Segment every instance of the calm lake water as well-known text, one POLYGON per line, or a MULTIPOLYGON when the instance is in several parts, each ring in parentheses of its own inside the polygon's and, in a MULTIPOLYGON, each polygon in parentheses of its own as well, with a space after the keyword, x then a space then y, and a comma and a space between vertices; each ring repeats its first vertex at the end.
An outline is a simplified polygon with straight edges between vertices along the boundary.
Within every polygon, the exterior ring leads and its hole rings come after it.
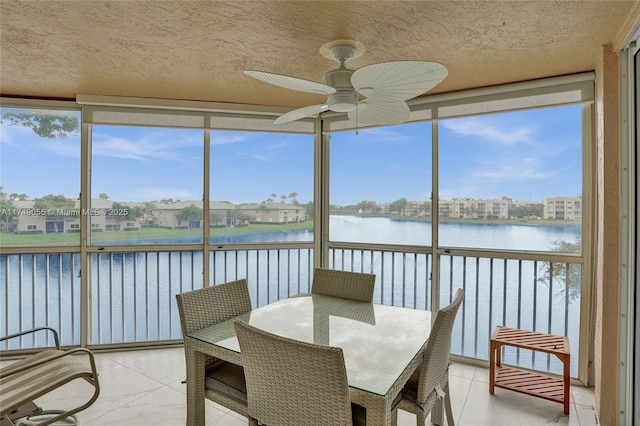
MULTIPOLYGON (((553 250, 555 241, 578 242, 581 235, 581 226, 574 224, 546 225, 537 225, 533 223, 519 224, 500 224, 476 222, 442 222, 439 228, 439 246, 453 247, 543 251, 553 250)), ((431 245, 431 223, 423 221, 399 220, 381 217, 330 216, 330 241, 365 243, 417 245, 431 245)), ((313 229, 293 230, 219 236, 211 238, 211 243, 216 244, 309 241, 313 240, 313 229)), ((189 237, 185 238, 164 238, 144 241, 145 244, 201 244, 201 237, 189 237)), ((102 242, 105 245, 125 245, 140 244, 139 241, 125 241, 102 242)))
MULTIPOLYGON (((575 243, 581 235, 581 225, 536 225, 527 223, 520 225, 473 222, 441 222, 439 228, 439 245, 451 247, 480 248, 514 250, 552 250, 556 241, 562 240, 575 243)), ((330 216, 330 240, 335 241, 395 244, 422 245, 431 245, 431 223, 422 221, 398 220, 380 217, 330 216)))

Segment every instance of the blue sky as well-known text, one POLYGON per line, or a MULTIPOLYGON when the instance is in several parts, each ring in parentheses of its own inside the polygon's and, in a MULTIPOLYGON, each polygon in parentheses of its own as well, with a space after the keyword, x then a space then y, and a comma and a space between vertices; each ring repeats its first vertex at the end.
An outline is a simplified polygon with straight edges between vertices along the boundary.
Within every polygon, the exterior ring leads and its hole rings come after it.
MULTIPOLYGON (((498 198, 508 196, 520 201, 539 200, 544 197, 581 195, 581 106, 571 106, 446 120, 439 122, 440 198, 498 198)), ((94 126, 92 166, 92 196, 105 192, 113 201, 147 201, 165 199, 200 200, 203 192, 203 131, 178 129, 94 126)), ((431 189, 431 122, 396 126, 338 133, 332 136, 330 197, 333 204, 354 204, 363 200, 390 202, 402 197, 412 200, 427 200, 431 189)), ((297 200, 304 203, 313 200, 313 136, 247 132, 213 131, 211 137, 211 199, 238 203, 264 201, 274 193, 278 202, 282 195, 298 194, 297 200)), ((74 199, 79 192, 80 142, 78 135, 63 139, 42 139, 29 129, 3 124, 0 131, 0 183, 7 193, 26 193, 31 199, 48 194, 61 194, 74 199)))

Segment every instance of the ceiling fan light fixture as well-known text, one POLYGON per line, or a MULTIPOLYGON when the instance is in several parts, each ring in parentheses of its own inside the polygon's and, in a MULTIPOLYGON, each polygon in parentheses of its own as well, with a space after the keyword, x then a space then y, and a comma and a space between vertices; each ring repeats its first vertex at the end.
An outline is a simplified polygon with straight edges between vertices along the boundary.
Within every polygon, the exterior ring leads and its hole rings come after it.
POLYGON ((349 112, 355 110, 357 105, 357 96, 355 91, 340 91, 333 94, 328 95, 327 102, 326 102, 330 110, 336 112, 349 112))

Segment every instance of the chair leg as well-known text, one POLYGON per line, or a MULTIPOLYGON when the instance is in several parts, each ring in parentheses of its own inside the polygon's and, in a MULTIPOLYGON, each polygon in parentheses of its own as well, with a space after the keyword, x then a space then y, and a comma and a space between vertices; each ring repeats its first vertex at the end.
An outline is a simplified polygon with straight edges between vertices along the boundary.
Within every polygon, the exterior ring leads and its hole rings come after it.
POLYGON ((443 403, 442 401, 439 397, 435 402, 433 407, 431 411, 431 423, 437 425, 443 425, 443 403))
POLYGON ((451 401, 448 382, 445 388, 445 399, 444 403, 446 412, 447 421, 447 425, 450 426, 454 426, 453 414, 452 410, 451 401))
POLYGON ((416 413, 417 425, 418 426, 425 426, 426 424, 427 415, 424 412, 420 411, 416 413))

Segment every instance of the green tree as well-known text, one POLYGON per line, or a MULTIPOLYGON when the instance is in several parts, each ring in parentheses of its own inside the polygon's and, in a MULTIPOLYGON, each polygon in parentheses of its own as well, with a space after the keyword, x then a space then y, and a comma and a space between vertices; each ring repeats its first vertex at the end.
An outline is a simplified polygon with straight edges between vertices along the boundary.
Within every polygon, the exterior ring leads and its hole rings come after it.
MULTIPOLYGON (((551 285, 553 281, 561 286, 559 293, 563 298, 567 297, 569 302, 573 301, 580 296, 581 288, 581 265, 577 263, 559 262, 543 262, 540 267, 538 281, 547 285, 551 285)), ((574 243, 562 240, 554 242, 553 251, 564 253, 580 253, 582 244, 580 239, 574 243)))
POLYGON ((389 207, 391 214, 397 214, 397 215, 401 214, 403 209, 406 207, 408 200, 405 198, 401 198, 399 199, 394 201, 390 203, 389 207))
POLYGON ((16 109, 9 109, 4 112, 0 118, 0 123, 15 126, 20 126, 29 128, 35 132, 38 136, 51 139, 60 138, 66 138, 70 135, 74 135, 79 133, 79 123, 77 115, 66 111, 44 111, 16 109))
POLYGON ((12 199, 3 191, 4 187, 0 186, 0 224, 2 227, 2 232, 7 232, 13 222, 15 205, 12 199))
POLYGON ((304 205, 306 209, 306 213, 305 214, 307 219, 312 220, 312 222, 315 218, 314 201, 310 201, 304 205))
POLYGON ((99 195, 99 199, 104 200, 108 200, 109 198, 109 196, 105 193, 100 193, 99 195))
POLYGON ((203 215, 203 210, 193 204, 192 205, 185 207, 179 211, 176 215, 176 219, 180 225, 183 222, 187 222, 188 226, 193 221, 198 221, 202 219, 203 215))
POLYGON ((223 224, 223 222, 225 215, 224 215, 219 211, 211 210, 210 213, 210 225, 218 225, 223 224))
POLYGON ((465 218, 477 218, 477 215, 478 209, 476 204, 467 204, 464 209, 464 214, 465 218))
POLYGON ((358 213, 364 214, 371 213, 375 211, 376 211, 377 205, 375 201, 368 201, 365 200, 358 202, 356 206, 358 210, 358 213))
POLYGON ((241 225, 248 224, 251 219, 252 218, 241 210, 240 206, 236 206, 233 212, 233 215, 235 219, 236 226, 241 225))
POLYGON ((114 213, 113 217, 119 222, 128 221, 134 221, 143 215, 143 208, 139 206, 134 206, 132 207, 126 204, 117 202, 113 202, 110 210, 114 213))
POLYGON ((79 216, 79 211, 75 207, 75 200, 67 198, 61 194, 57 195, 49 194, 34 200, 34 208, 37 210, 43 210, 47 212, 47 220, 52 221, 55 225, 55 233, 63 232, 64 230, 60 228, 60 224, 65 221, 68 222, 76 220, 79 216))
POLYGON ((153 224, 155 220, 154 213, 156 209, 156 205, 152 202, 144 202, 141 208, 141 226, 145 226, 149 227, 153 224))
POLYGON ((298 200, 297 199, 298 193, 294 192, 293 192, 289 194, 288 198, 292 200, 292 203, 297 205, 298 204, 298 200))

